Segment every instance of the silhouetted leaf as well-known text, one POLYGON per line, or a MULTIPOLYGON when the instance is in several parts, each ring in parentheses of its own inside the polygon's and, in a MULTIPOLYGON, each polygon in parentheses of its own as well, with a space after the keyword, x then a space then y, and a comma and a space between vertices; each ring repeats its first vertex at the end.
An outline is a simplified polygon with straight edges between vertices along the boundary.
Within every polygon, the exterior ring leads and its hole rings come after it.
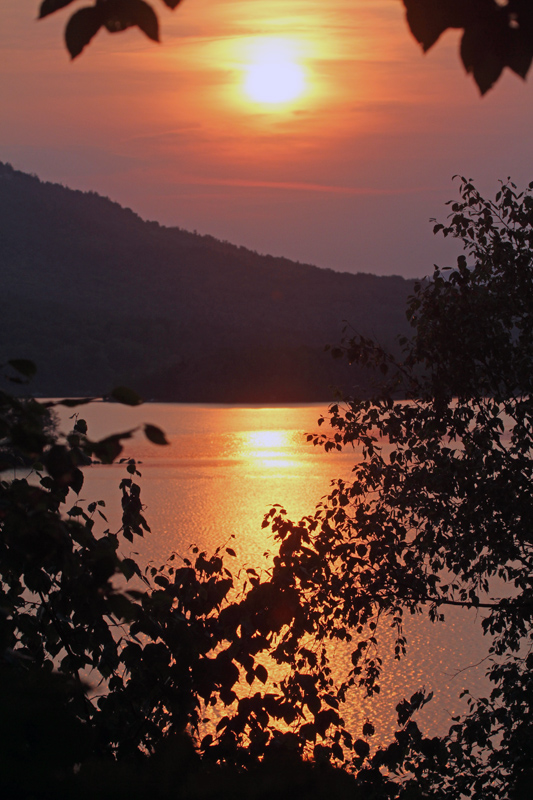
POLYGON ((146 36, 154 41, 159 42, 159 25, 157 16, 149 4, 141 0, 130 0, 129 6, 134 23, 144 32, 146 36))
POLYGON ((364 758, 368 756, 370 752, 370 748, 367 742, 363 740, 359 739, 353 743, 353 748, 356 753, 359 757, 364 758))
POLYGON ((88 431, 88 428, 86 420, 82 419, 77 419, 74 426, 74 431, 78 432, 84 435, 86 435, 88 431))
POLYGON ((449 28, 462 28, 466 25, 469 18, 468 4, 462 0, 413 0, 403 0, 406 11, 407 20, 413 35, 426 51, 431 48, 445 30, 449 28))
POLYGON ((460 52, 466 71, 472 74, 480 90, 481 94, 485 94, 499 78, 505 65, 505 55, 503 43, 497 41, 484 30, 472 27, 466 29, 461 41, 460 52))
POLYGON ((103 25, 104 18, 101 10, 102 6, 83 8, 73 14, 67 24, 65 31, 65 43, 72 59, 76 58, 83 50, 85 46, 89 43, 103 25))
POLYGON ((169 443, 164 432, 158 427, 154 425, 150 424, 144 424, 144 432, 149 441, 157 445, 169 445, 169 443))
POLYGON ((124 31, 133 26, 137 26, 151 39, 155 41, 159 41, 159 28, 157 16, 151 7, 143 0, 107 0, 107 2, 101 4, 103 9, 104 17, 103 23, 110 33, 116 33, 124 31))
POLYGON ((533 58, 533 41, 525 37, 520 30, 511 30, 510 35, 511 40, 507 56, 507 66, 523 79, 525 79, 530 68, 533 58))
POLYGON ((78 495, 81 490, 84 483, 84 475, 82 471, 78 468, 73 470, 71 479, 69 484, 73 491, 78 495))
POLYGON ((81 516, 83 515, 83 509, 77 506, 72 507, 67 513, 68 515, 72 517, 81 516))
POLYGON ((56 481, 64 486, 70 485, 73 480, 79 482, 79 478, 75 478, 75 473, 79 472, 76 461, 72 453, 66 446, 62 445, 54 444, 43 457, 43 462, 50 476, 56 481))
POLYGON ((44 0, 40 6, 39 15, 39 20, 54 12, 63 8, 73 2, 75 0, 44 0))
POLYGON ((135 575, 141 576, 141 572, 138 565, 136 561, 131 558, 123 558, 120 564, 120 569, 125 578, 129 581, 135 575))
POLYGON ((120 443, 123 439, 127 439, 132 437, 135 429, 107 437, 97 442, 88 443, 87 447, 92 454, 105 464, 110 464, 119 456, 123 449, 120 443))

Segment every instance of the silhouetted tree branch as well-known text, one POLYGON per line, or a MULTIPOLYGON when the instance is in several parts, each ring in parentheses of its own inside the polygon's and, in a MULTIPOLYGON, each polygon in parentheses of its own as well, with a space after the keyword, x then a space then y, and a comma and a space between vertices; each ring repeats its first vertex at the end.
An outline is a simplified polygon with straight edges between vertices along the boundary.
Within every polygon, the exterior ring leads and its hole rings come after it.
MULTIPOLYGON (((526 0, 419 0, 403 0, 410 31, 426 53, 447 29, 459 29, 463 31, 460 48, 460 55, 466 71, 472 75, 483 95, 497 82, 506 66, 524 79, 530 68, 533 56, 533 5, 526 0)), ((159 42, 159 23, 157 15, 151 5, 141 0, 96 0, 95 4, 78 10, 70 17, 65 30, 66 46, 72 58, 77 57, 102 27, 112 34, 136 26, 154 42, 159 42)), ((39 17, 43 18, 69 5, 74 0, 44 0, 40 7, 39 17)), ((162 0, 173 11, 181 0, 162 0)))

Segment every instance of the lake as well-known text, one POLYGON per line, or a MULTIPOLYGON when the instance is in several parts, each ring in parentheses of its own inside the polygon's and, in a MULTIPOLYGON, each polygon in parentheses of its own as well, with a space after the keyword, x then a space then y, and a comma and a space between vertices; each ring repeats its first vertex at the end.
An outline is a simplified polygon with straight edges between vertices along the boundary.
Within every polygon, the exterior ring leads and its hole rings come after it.
MULTIPOLYGON (((172 404, 149 404, 132 408, 116 404, 96 403, 79 408, 79 416, 87 420, 92 440, 149 423, 162 427, 171 443, 163 448, 149 443, 141 432, 125 443, 124 456, 141 460, 141 490, 151 531, 144 539, 136 538, 130 550, 126 541, 120 551, 124 557, 136 553, 142 563, 162 564, 173 551, 187 557, 191 542, 208 551, 226 543, 237 551, 237 559, 227 558, 234 572, 240 565, 267 568, 274 543, 269 530, 260 527, 264 515, 274 503, 281 503, 293 520, 312 512, 335 477, 347 478, 360 453, 351 448, 341 452, 327 453, 307 442, 304 434, 320 430, 316 420, 327 411, 326 405, 299 405, 279 407, 250 407, 172 404)), ((465 707, 458 695, 464 687, 486 695, 485 664, 480 664, 486 653, 489 641, 481 635, 479 611, 447 610, 445 623, 435 625, 420 616, 407 619, 408 653, 400 662, 394 661, 386 644, 393 640, 389 629, 377 630, 383 642, 384 670, 380 699, 370 701, 354 693, 342 714, 350 727, 358 736, 364 719, 370 718, 377 727, 377 739, 385 742, 394 729, 396 702, 424 686, 435 693, 433 701, 416 717, 431 735, 446 731, 450 717, 465 707)), ((110 527, 116 530, 120 524, 120 493, 117 486, 126 473, 124 464, 85 468, 85 484, 80 496, 88 501, 104 499, 110 527)), ((333 657, 339 675, 349 664, 349 651, 339 646, 333 657)), ((61 410, 60 428, 66 432, 71 428, 71 410, 61 410)))

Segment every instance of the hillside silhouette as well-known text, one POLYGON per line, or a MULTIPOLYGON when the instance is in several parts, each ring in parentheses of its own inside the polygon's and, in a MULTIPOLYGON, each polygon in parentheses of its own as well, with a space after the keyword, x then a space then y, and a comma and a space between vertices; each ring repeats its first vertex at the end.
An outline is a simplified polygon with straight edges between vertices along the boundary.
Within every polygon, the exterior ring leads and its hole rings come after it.
POLYGON ((33 389, 44 395, 105 394, 113 385, 128 384, 148 399, 196 402, 293 402, 327 400, 333 396, 332 386, 352 384, 360 393, 369 391, 367 375, 349 370, 324 350, 324 344, 338 344, 345 322, 358 332, 374 336, 383 344, 390 347, 398 334, 406 332, 405 305, 414 283, 401 278, 336 272, 257 253, 210 237, 142 220, 136 213, 95 193, 75 191, 0 164, 0 262, 2 273, 2 298, 0 359, 31 358, 40 367, 33 389))

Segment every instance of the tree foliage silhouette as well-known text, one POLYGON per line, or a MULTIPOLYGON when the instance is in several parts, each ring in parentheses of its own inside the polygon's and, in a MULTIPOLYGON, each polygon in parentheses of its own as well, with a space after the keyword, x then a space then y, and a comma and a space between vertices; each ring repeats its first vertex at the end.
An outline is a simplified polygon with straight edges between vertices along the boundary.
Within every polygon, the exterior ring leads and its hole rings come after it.
MULTIPOLYGON (((431 281, 419 284, 407 310, 416 335, 404 343, 404 358, 400 363, 371 341, 355 336, 333 354, 380 369, 386 383, 373 400, 351 399, 330 409, 334 436, 314 438, 328 449, 354 444, 362 446, 363 460, 353 468, 353 481, 338 481, 325 504, 316 514, 295 526, 278 513, 272 522, 284 542, 291 542, 291 558, 298 564, 310 543, 317 559, 307 558, 305 584, 313 583, 311 603, 322 610, 321 635, 344 637, 348 630, 361 634, 369 622, 388 619, 397 630, 396 655, 401 656, 406 645, 401 623, 406 612, 424 612, 437 623, 449 606, 479 609, 482 629, 490 639, 488 676, 493 688, 487 698, 469 698, 470 713, 453 724, 447 737, 425 740, 412 719, 393 745, 372 757, 370 770, 384 767, 401 772, 416 797, 530 797, 533 731, 531 726, 533 693, 531 671, 533 544, 532 532, 533 420, 533 183, 521 194, 511 182, 503 185, 493 201, 482 198, 470 180, 461 179, 461 200, 452 204, 448 224, 435 224, 435 231, 462 240, 465 252, 448 275, 437 268, 431 281)), ((361 683, 372 690, 381 668, 375 632, 358 641, 347 686, 361 683)))
MULTIPOLYGON (((533 10, 530 3, 519 0, 509 0, 505 3, 494 0, 403 0, 410 31, 426 53, 447 29, 459 29, 463 31, 460 48, 461 59, 467 72, 471 74, 483 95, 497 82, 506 66, 524 79, 529 70, 533 56, 533 10)), ((141 0, 96 0, 94 5, 85 7, 75 12, 68 21, 65 32, 66 46, 72 58, 77 57, 102 27, 114 34, 136 26, 150 39, 159 42, 159 23, 157 15, 151 5, 141 0)), ((69 5, 74 0, 43 0, 38 16, 42 18, 69 5)), ((169 9, 175 9, 181 0, 162 0, 169 9)))
MULTIPOLYGON (((120 457, 133 429, 95 441, 89 439, 87 423, 78 416, 70 433, 62 436, 51 423, 50 412, 59 406, 76 409, 91 400, 40 401, 0 393, 0 469, 26 474, 0 481, 0 661, 3 730, 14 729, 0 753, 0 785, 3 797, 115 796, 127 786, 129 797, 171 797, 179 786, 185 796, 224 797, 223 767, 230 767, 228 795, 240 769, 264 769, 265 791, 279 791, 298 774, 300 788, 311 795, 318 782, 301 761, 311 742, 342 722, 325 664, 319 665, 315 654, 300 647, 303 635, 312 628, 295 588, 286 581, 285 572, 266 578, 251 567, 237 583, 224 561, 237 558, 232 547, 222 547, 210 556, 193 546, 189 558, 171 554, 167 564, 143 570, 134 558, 119 555, 125 543, 150 532, 141 500, 136 462, 123 458, 126 474, 120 484, 122 523, 118 531, 110 530, 102 502, 79 500, 84 482, 83 468, 90 462, 110 463, 120 457), (269 652, 288 674, 276 689, 263 662, 269 652), (276 784, 267 775, 276 763, 276 784)), ((35 371, 32 363, 18 358, 9 363, 15 383, 22 383, 35 371)), ((109 395, 119 402, 138 405, 138 395, 120 386, 109 395)), ((152 443, 164 446, 166 438, 158 427, 147 423, 143 432, 152 443)), ((328 771, 328 787, 335 779, 340 789, 350 778, 328 771)), ((321 770, 330 769, 327 757, 321 770)), ((251 787, 240 789, 250 797, 251 787)))
MULTIPOLYGON (((0 753, 0 786, 5 797, 111 796, 126 787, 130 797, 199 797, 289 795, 297 786, 309 796, 393 799, 470 797, 478 800, 529 798, 533 769, 532 721, 533 520, 533 184, 523 193, 508 181, 491 201, 482 198, 470 181, 461 178, 461 194, 446 224, 435 224, 435 231, 459 239, 465 250, 456 267, 418 285, 407 310, 414 329, 400 361, 366 338, 355 335, 333 353, 378 370, 383 380, 373 399, 349 398, 330 407, 333 435, 309 437, 329 450, 355 444, 363 450, 350 481, 338 480, 316 512, 295 523, 276 505, 265 517, 279 541, 270 570, 229 570, 237 552, 226 544, 210 555, 194 546, 188 556, 172 554, 165 565, 144 569, 135 559, 120 555, 125 543, 150 532, 141 501, 137 463, 124 459, 125 476, 121 483, 122 525, 111 531, 101 503, 80 501, 84 467, 91 459, 109 463, 121 457, 132 429, 94 442, 80 416, 65 436, 56 431, 49 416, 56 404, 75 409, 89 400, 37 401, 0 393, 0 467, 28 473, 0 481, 0 660, 2 717, 10 733, 0 753), (425 736, 414 717, 431 696, 420 690, 397 704, 398 727, 391 744, 372 749, 373 722, 349 731, 341 710, 358 690, 371 696, 379 692, 382 658, 380 631, 387 622, 395 630, 394 655, 400 659, 408 647, 402 624, 406 613, 424 613, 438 625, 449 607, 476 608, 488 640, 490 694, 480 698, 468 696, 469 709, 444 736, 425 736), (333 680, 330 643, 342 642, 352 655, 348 673, 333 680)), ((21 358, 10 363, 15 381, 26 381, 35 367, 21 358)), ((120 386, 112 395, 118 401, 137 405, 139 397, 120 386)), ((165 444, 164 434, 151 424, 143 432, 154 444, 165 444)))
POLYGON ((403 0, 410 30, 425 52, 432 47, 442 34, 449 29, 459 29, 463 31, 460 46, 460 56, 466 71, 472 75, 482 95, 497 82, 506 66, 522 78, 526 78, 533 56, 533 9, 530 3, 519 0, 509 0, 505 2, 494 0, 403 0))

